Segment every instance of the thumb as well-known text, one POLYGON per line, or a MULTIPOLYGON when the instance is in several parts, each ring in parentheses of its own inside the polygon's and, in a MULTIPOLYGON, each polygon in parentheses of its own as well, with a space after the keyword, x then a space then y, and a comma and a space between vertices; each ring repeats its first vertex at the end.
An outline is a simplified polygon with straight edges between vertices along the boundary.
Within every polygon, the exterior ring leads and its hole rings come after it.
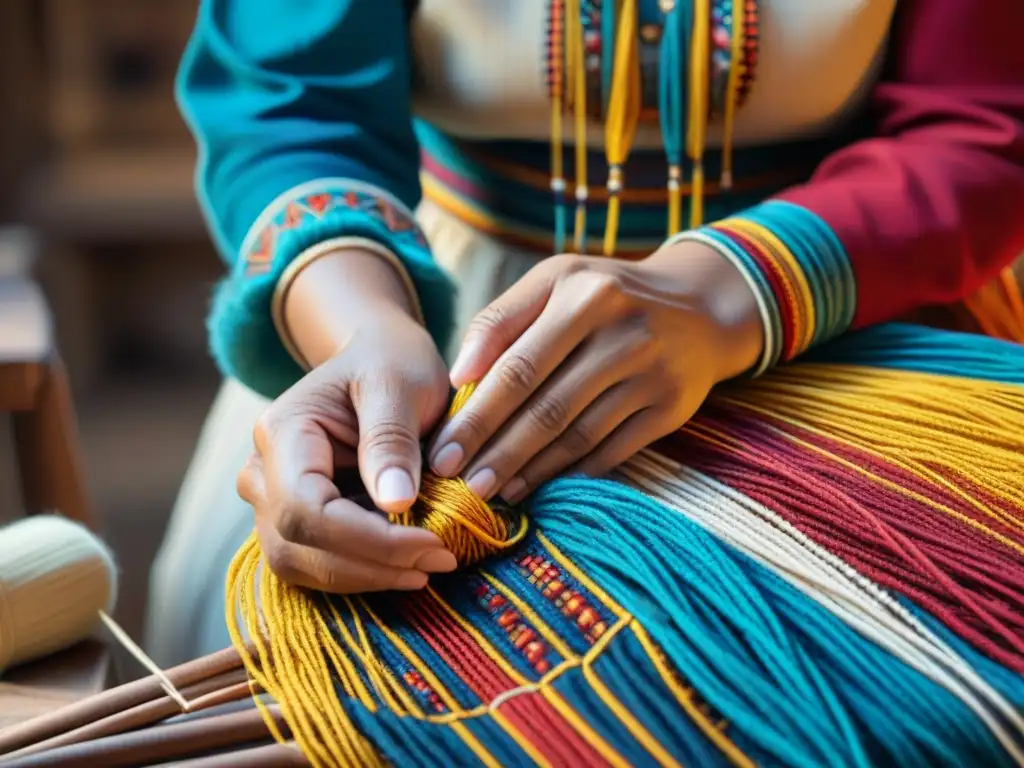
POLYGON ((499 358, 539 317, 550 296, 557 278, 559 256, 543 262, 531 270, 504 293, 476 315, 468 326, 466 336, 450 373, 451 385, 457 389, 466 384, 482 379, 499 358))
POLYGON ((360 396, 354 399, 359 428, 358 460, 361 475, 368 492, 378 508, 389 513, 403 512, 411 507, 418 494, 422 461, 420 437, 422 422, 418 398, 403 386, 378 380, 361 388, 360 396))

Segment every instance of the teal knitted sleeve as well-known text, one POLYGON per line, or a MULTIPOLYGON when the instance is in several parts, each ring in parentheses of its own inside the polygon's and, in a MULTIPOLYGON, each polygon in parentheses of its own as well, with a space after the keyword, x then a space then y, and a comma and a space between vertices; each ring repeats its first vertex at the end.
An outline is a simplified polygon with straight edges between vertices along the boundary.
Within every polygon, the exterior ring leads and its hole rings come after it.
POLYGON ((290 262, 308 248, 329 239, 351 236, 374 239, 401 259, 415 284, 429 329, 440 347, 446 344, 453 318, 453 286, 435 261, 410 212, 419 201, 419 148, 412 128, 407 20, 402 0, 204 0, 179 72, 178 100, 199 146, 197 192, 216 246, 229 266, 229 274, 216 291, 208 324, 213 354, 222 372, 273 398, 296 381, 302 372, 284 349, 271 320, 270 306, 276 283, 290 262))

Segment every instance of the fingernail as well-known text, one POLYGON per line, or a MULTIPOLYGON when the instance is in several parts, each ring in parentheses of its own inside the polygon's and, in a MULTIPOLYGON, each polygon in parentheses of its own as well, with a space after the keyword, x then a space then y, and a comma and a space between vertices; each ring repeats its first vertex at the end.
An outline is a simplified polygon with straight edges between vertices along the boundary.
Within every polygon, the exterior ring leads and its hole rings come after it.
POLYGON ((457 474, 465 455, 464 450, 458 443, 450 443, 437 451, 434 456, 432 463, 432 467, 437 474, 446 477, 451 477, 457 474))
POLYGON ((422 589, 428 584, 428 574, 416 571, 407 571, 398 576, 395 581, 394 588, 398 590, 409 591, 413 591, 422 589))
POLYGON ((512 504, 518 503, 526 493, 527 489, 527 483, 521 478, 517 477, 509 481, 502 490, 500 495, 507 503, 512 504))
POLYGON ((416 493, 412 478, 409 473, 402 469, 393 467, 385 470, 379 477, 377 483, 377 494, 379 502, 383 504, 392 504, 415 501, 416 493))
POLYGON ((450 380, 452 385, 457 388, 461 387, 468 382, 467 376, 469 366, 478 346, 472 343, 468 343, 463 345, 450 371, 450 380))
POLYGON ((446 573, 454 571, 458 566, 457 560, 453 554, 446 550, 432 550, 419 558, 413 567, 420 571, 431 573, 446 573))
POLYGON ((486 468, 476 472, 466 481, 468 486, 475 494, 484 499, 487 499, 494 492, 497 481, 497 477, 494 471, 488 468, 486 468))

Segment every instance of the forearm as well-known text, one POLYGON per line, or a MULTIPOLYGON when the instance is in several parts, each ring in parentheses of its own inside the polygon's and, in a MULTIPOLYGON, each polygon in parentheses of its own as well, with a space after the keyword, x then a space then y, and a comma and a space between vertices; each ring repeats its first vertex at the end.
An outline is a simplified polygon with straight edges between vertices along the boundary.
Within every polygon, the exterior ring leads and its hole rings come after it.
POLYGON ((296 270, 283 278, 275 300, 275 320, 279 334, 303 367, 316 367, 342 351, 359 332, 373 333, 375 329, 394 321, 422 323, 422 315, 415 294, 411 292, 409 279, 400 266, 376 252, 355 245, 331 248, 306 261, 298 261, 296 270))

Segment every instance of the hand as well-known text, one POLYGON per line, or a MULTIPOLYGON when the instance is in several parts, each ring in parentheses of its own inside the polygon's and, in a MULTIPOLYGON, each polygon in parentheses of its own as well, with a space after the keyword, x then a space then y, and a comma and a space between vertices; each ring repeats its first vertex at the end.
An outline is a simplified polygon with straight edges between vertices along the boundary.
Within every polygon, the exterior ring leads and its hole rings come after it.
POLYGON ((736 269, 711 248, 692 242, 665 248, 638 264, 570 255, 545 260, 474 319, 451 375, 455 387, 479 379, 480 385, 465 407, 439 434, 430 455, 431 466, 442 476, 462 475, 473 490, 486 499, 497 494, 514 504, 543 482, 570 468, 594 476, 606 473, 649 444, 681 427, 693 414, 715 384, 755 365, 764 342, 754 294, 736 269))
MULTIPOLYGON (((393 512, 407 510, 417 496, 422 459, 420 438, 445 414, 449 391, 446 369, 428 333, 394 302, 360 306, 358 322, 350 315, 341 348, 270 405, 254 431, 255 452, 237 480, 240 495, 255 508, 256 529, 269 565, 282 579, 309 588, 342 593, 423 588, 430 573, 454 570, 457 561, 435 535, 423 529, 393 525, 377 510, 367 509, 341 495, 334 478, 338 471, 357 467, 369 494, 378 509, 393 512)), ((312 293, 294 289, 306 312, 334 265, 325 264, 318 274, 310 266, 312 293)), ((359 259, 349 255, 344 265, 351 283, 360 268, 359 259)), ((328 349, 325 333, 314 334, 319 343, 304 347, 328 349)), ((363 300, 376 284, 371 281, 363 285, 363 300)), ((366 262, 367 270, 380 270, 381 263, 366 262)))

